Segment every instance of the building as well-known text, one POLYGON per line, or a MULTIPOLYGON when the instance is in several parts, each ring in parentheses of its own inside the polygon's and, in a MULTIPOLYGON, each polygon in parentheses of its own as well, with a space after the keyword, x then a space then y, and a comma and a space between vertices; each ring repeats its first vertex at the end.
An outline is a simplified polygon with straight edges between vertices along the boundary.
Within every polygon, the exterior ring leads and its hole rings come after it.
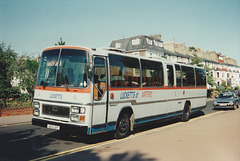
POLYGON ((129 54, 142 56, 149 57, 163 57, 165 52, 163 48, 163 43, 159 37, 156 38, 156 37, 141 35, 142 36, 137 36, 129 38, 119 39, 121 40, 115 40, 111 43, 110 47, 124 50, 129 54))
MULTIPOLYGON (((178 62, 187 64, 191 63, 191 58, 195 56, 199 57, 203 60, 202 64, 212 70, 210 74, 213 76, 216 85, 221 85, 224 81, 228 85, 234 88, 240 86, 240 66, 238 66, 236 60, 224 56, 220 53, 216 53, 215 51, 207 51, 205 52, 201 49, 196 49, 196 51, 192 51, 190 52, 188 47, 184 43, 180 44, 176 44, 173 42, 162 42, 160 33, 157 35, 148 36, 144 35, 136 36, 112 41, 110 47, 125 50, 127 54, 138 55, 140 56, 151 57, 165 58, 169 60, 174 62, 178 62)), ((216 88, 209 86, 208 84, 208 88, 216 88)))

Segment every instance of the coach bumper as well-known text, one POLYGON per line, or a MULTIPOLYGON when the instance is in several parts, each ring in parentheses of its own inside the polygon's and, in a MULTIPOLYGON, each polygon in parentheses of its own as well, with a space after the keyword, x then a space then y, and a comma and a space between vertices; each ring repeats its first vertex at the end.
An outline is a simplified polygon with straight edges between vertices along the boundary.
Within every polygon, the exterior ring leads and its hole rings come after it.
POLYGON ((32 118, 32 125, 35 125, 48 128, 56 127, 53 129, 64 131, 75 133, 86 135, 88 130, 87 126, 83 126, 68 124, 46 120, 44 120, 36 118, 32 118))

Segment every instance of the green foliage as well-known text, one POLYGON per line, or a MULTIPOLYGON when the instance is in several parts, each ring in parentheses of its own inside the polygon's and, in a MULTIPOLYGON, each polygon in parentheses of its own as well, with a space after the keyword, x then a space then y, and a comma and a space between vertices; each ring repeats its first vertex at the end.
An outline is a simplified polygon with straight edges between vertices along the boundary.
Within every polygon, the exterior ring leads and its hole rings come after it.
POLYGON ((216 89, 219 93, 220 92, 227 90, 225 89, 227 88, 222 85, 218 86, 217 85, 216 89))
POLYGON ((23 102, 31 100, 31 95, 27 94, 20 94, 18 100, 18 101, 22 101, 23 102))
POLYGON ((227 85, 226 81, 223 81, 221 85, 226 88, 227 88, 227 85))
POLYGON ((13 80, 14 70, 13 66, 16 62, 16 60, 17 54, 9 47, 5 47, 5 44, 3 43, 1 44, 0 45, 0 99, 5 100, 12 97, 18 90, 17 88, 13 88, 11 84, 12 78, 13 80))
POLYGON ((36 59, 31 58, 27 56, 21 56, 18 60, 15 65, 15 74, 18 79, 20 79, 19 87, 24 90, 28 90, 26 91, 33 96, 35 83, 36 81, 35 72, 37 71, 39 64, 36 59))
POLYGON ((28 105, 30 96, 29 95, 18 97, 20 93, 20 89, 27 90, 29 94, 33 95, 36 77, 35 79, 35 72, 38 68, 38 64, 37 60, 34 59, 26 56, 22 56, 19 58, 17 58, 17 54, 9 47, 6 47, 4 43, 0 44, 0 108, 12 107, 12 106, 16 107, 23 106, 27 103, 28 105), (20 82, 17 87, 12 86, 11 82, 15 79, 15 80, 19 78, 20 82), (19 100, 15 100, 16 98, 21 99, 19 100))
POLYGON ((216 83, 215 82, 211 71, 213 70, 205 66, 205 68, 207 75, 207 82, 211 87, 212 85, 212 87, 216 85, 216 83))
POLYGON ((66 42, 62 41, 62 37, 60 37, 60 41, 58 41, 57 45, 55 42, 55 46, 61 45, 65 45, 65 43, 66 42))
POLYGON ((203 67, 203 64, 199 64, 203 62, 202 58, 198 57, 195 53, 194 57, 191 57, 191 63, 189 64, 194 65, 195 65, 195 64, 200 67, 203 67))
POLYGON ((195 47, 192 46, 187 49, 191 52, 195 52, 194 53, 197 51, 195 47))
POLYGON ((197 49, 196 51, 195 47, 189 47, 189 51, 192 52, 193 52, 194 57, 191 57, 191 61, 190 65, 196 65, 200 67, 203 67, 203 64, 199 64, 203 62, 202 58, 198 57, 196 53, 197 49))

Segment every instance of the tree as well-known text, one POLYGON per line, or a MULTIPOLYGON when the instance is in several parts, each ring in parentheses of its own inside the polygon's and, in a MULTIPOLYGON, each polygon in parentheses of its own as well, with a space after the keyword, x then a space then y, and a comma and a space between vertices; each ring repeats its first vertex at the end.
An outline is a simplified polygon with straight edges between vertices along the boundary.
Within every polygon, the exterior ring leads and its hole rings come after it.
POLYGON ((5 107, 6 105, 6 101, 19 91, 19 89, 15 87, 12 87, 11 82, 13 78, 14 72, 14 70, 13 65, 15 64, 17 55, 10 47, 5 47, 5 44, 2 42, 0 45, 0 98, 1 102, 0 105, 1 107, 5 107))
POLYGON ((191 46, 193 47, 189 47, 188 50, 191 52, 195 53, 197 51, 195 47, 191 46))
POLYGON ((211 71, 213 70, 205 66, 205 68, 207 75, 207 82, 211 87, 212 85, 212 87, 216 85, 216 83, 215 82, 211 71))
POLYGON ((35 72, 37 71, 39 64, 36 59, 28 57, 29 56, 21 56, 17 61, 15 67, 15 74, 17 78, 18 79, 20 80, 19 87, 22 89, 27 91, 33 97, 35 83, 36 81, 35 72))
POLYGON ((65 45, 65 43, 66 42, 62 41, 62 37, 60 37, 60 41, 58 41, 57 45, 55 42, 55 46, 61 45, 65 45))
POLYGON ((189 47, 189 51, 192 52, 193 52, 194 57, 191 57, 191 63, 189 64, 194 65, 195 65, 195 64, 200 67, 203 67, 203 64, 200 64, 203 62, 202 58, 198 57, 196 53, 197 49, 196 51, 195 47, 189 47))
MULTIPOLYGON (((201 64, 203 62, 202 58, 198 57, 196 53, 197 52, 196 48, 192 46, 193 47, 189 47, 189 51, 192 52, 193 52, 194 57, 191 58, 191 63, 189 64, 194 65, 195 65, 195 64, 200 67, 202 67, 205 65, 201 64)), ((216 85, 216 84, 212 75, 211 70, 213 70, 205 66, 204 68, 205 68, 207 75, 207 82, 211 87, 212 85, 212 87, 216 85)))

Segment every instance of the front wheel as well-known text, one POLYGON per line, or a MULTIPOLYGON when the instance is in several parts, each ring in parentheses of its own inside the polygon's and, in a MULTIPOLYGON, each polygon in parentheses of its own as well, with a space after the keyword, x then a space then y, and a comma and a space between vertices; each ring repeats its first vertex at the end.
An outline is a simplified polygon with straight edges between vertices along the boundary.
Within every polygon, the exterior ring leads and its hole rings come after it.
POLYGON ((233 109, 234 111, 237 107, 237 103, 235 103, 233 107, 233 109))
POLYGON ((129 115, 126 113, 122 114, 121 114, 118 121, 115 133, 114 132, 114 137, 118 139, 124 138, 124 137, 128 136, 130 129, 130 122, 129 115))

